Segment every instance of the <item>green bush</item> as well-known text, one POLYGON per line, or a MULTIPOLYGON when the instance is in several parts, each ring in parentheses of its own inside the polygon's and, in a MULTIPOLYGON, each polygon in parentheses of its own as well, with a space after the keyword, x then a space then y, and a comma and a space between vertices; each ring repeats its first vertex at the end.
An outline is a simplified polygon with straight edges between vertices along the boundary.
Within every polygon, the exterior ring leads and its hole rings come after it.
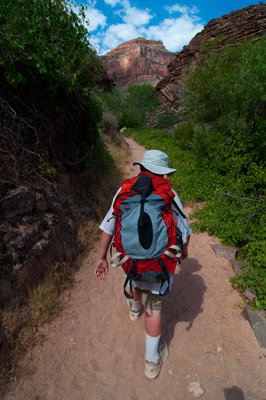
MULTIPOLYGON (((265 118, 266 68, 266 36, 255 43, 251 40, 235 46, 228 46, 222 54, 211 52, 206 67, 199 67, 190 72, 185 82, 187 90, 183 95, 183 102, 185 109, 185 114, 190 116, 191 121, 201 127, 199 140, 194 142, 194 149, 199 143, 199 153, 204 157, 218 158, 217 166, 228 170, 228 166, 222 164, 227 164, 227 157, 224 157, 224 153, 234 153, 234 157, 243 158, 249 153, 251 162, 259 163, 266 158, 265 118), (200 152, 203 141, 207 141, 204 153, 200 152), (215 143, 210 145, 214 138, 215 143)), ((238 173, 245 173, 249 165, 239 162, 238 173)))
POLYGON ((133 85, 129 86, 127 95, 125 100, 126 106, 128 109, 134 108, 138 110, 144 121, 146 120, 146 113, 156 109, 159 104, 159 100, 155 93, 155 88, 147 83, 142 85, 133 85))
MULTIPOLYGON (((69 170, 84 168, 87 157, 94 156, 95 150, 98 155, 101 147, 103 157, 106 153, 104 148, 100 143, 98 151, 96 142, 101 142, 98 126, 102 118, 102 105, 94 97, 91 90, 103 70, 100 62, 90 44, 88 32, 84 25, 85 19, 84 8, 80 5, 76 14, 73 10, 74 6, 69 0, 2 0, 0 4, 1 29, 0 36, 0 111, 1 115, 0 138, 0 147, 6 150, 0 153, 0 163, 4 166, 6 178, 13 180, 26 174, 30 180, 40 168, 43 174, 45 169, 38 166, 55 166, 58 173, 61 168, 69 170), (29 165, 26 170, 23 165, 29 165)), ((47 175, 55 177, 55 172, 47 175)))
POLYGON ((29 80, 32 73, 38 73, 46 83, 47 88, 52 94, 61 86, 69 91, 89 85, 95 78, 95 71, 102 69, 96 57, 96 51, 91 48, 88 38, 89 34, 84 25, 85 20, 84 7, 80 6, 76 14, 73 10, 72 2, 65 0, 1 0, 0 7, 1 30, 0 35, 0 64, 5 66, 9 83, 16 86, 20 83, 25 83, 29 80))
POLYGON ((155 126, 155 128, 160 130, 165 129, 172 128, 175 123, 176 123, 178 119, 176 114, 166 113, 161 115, 159 114, 157 117, 157 122, 155 126))
POLYGON ((190 122, 181 122, 174 128, 173 137, 174 140, 181 149, 188 149, 192 147, 192 143, 194 132, 194 128, 192 123, 190 122))
POLYGON ((136 109, 132 108, 133 109, 126 109, 122 111, 121 112, 118 119, 119 127, 121 128, 125 127, 130 128, 138 128, 142 125, 141 118, 141 117, 136 109))
POLYGON ((121 111, 124 107, 122 95, 120 90, 116 88, 114 88, 111 93, 103 93, 101 96, 101 100, 104 106, 104 108, 106 108, 111 112, 117 116, 118 116, 121 111))
POLYGON ((122 93, 122 91, 118 89, 113 89, 111 93, 106 94, 102 94, 101 99, 104 105, 107 109, 115 114, 118 118, 120 127, 139 127, 146 123, 147 114, 155 109, 158 105, 159 101, 155 93, 155 88, 148 84, 142 85, 133 85, 129 86, 126 93, 122 93))
POLYGON ((266 36, 255 42, 250 40, 234 46, 228 46, 223 53, 218 54, 212 51, 204 67, 197 67, 194 71, 190 71, 185 83, 188 90, 183 94, 184 115, 189 115, 195 127, 192 142, 191 150, 197 159, 197 164, 202 175, 202 185, 208 185, 210 178, 215 175, 219 178, 220 184, 214 184, 212 196, 208 197, 208 189, 204 197, 205 207, 193 215, 199 219, 193 226, 198 231, 205 230, 219 237, 223 244, 232 245, 238 249, 240 259, 249 268, 242 272, 239 280, 232 278, 233 284, 241 290, 245 290, 248 286, 254 294, 254 301, 255 307, 266 308, 266 253, 265 242, 266 232, 265 227, 266 203, 266 138, 265 134, 266 122, 266 36), (209 178, 202 170, 210 171, 209 178))

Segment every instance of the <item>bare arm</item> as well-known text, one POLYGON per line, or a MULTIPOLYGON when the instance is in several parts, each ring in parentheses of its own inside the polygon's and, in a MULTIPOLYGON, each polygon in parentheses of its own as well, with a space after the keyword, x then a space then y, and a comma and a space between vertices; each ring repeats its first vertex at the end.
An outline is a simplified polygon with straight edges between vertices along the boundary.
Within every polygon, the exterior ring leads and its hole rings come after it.
POLYGON ((190 239, 190 234, 187 239, 187 242, 183 244, 183 248, 182 248, 180 260, 183 260, 187 258, 188 256, 188 247, 190 239))
POLYGON ((108 273, 109 267, 106 258, 107 252, 111 242, 113 236, 108 234, 103 231, 102 232, 98 259, 94 273, 95 273, 96 277, 100 279, 100 280, 104 280, 105 278, 108 273))

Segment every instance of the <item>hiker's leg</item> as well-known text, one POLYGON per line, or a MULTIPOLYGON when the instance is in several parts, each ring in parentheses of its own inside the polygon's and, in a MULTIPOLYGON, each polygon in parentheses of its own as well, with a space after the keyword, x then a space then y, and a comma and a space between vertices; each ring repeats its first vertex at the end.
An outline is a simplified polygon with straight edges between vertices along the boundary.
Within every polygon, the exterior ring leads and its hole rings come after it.
POLYGON ((161 336, 162 324, 161 320, 162 310, 162 296, 154 295, 149 292, 143 295, 143 299, 145 315, 145 320, 146 342, 146 353, 145 357, 146 361, 152 362, 156 362, 158 356, 159 346, 161 336))
POLYGON ((148 308, 145 307, 145 330, 148 335, 152 337, 157 337, 162 334, 161 333, 162 326, 161 323, 161 310, 152 310, 148 308))
POLYGON ((130 288, 128 287, 126 287, 126 291, 130 294, 130 296, 134 295, 133 296, 132 300, 137 302, 140 301, 141 301, 142 297, 142 292, 138 288, 134 289, 133 290, 133 294, 130 288))
POLYGON ((129 308, 129 316, 132 321, 136 321, 140 318, 142 309, 142 300, 141 302, 142 295, 141 291, 139 291, 135 289, 134 288, 132 292, 130 288, 127 288, 127 290, 131 297, 132 296, 133 296, 132 299, 127 299, 127 303, 129 308))
POLYGON ((145 360, 151 362, 156 362, 158 355, 159 344, 161 336, 161 310, 157 310, 155 311, 149 308, 145 308, 145 320, 146 342, 146 349, 145 360))

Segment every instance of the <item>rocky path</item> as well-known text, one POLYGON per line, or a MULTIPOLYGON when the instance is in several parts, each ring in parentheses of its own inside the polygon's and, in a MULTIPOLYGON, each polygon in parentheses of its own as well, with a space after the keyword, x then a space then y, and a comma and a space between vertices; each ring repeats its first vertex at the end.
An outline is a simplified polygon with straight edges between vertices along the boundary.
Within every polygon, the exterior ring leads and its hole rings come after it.
MULTIPOLYGON (((176 271, 172 293, 165 299, 163 311, 163 333, 169 344, 169 358, 162 367, 159 377, 154 381, 147 380, 144 375, 145 338, 143 317, 137 322, 130 321, 122 286, 123 277, 121 270, 111 270, 106 280, 102 283, 96 279, 93 272, 97 258, 98 243, 76 275, 74 286, 69 296, 65 295, 62 301, 62 310, 56 319, 42 328, 42 332, 45 336, 43 342, 29 352, 19 367, 22 372, 22 378, 16 382, 16 386, 5 396, 4 400, 144 400, 153 399, 170 400, 174 399, 189 400, 199 396, 206 400, 266 400, 266 349, 261 349, 249 324, 241 315, 242 311, 237 305, 243 300, 236 291, 232 291, 229 279, 233 272, 228 260, 216 257, 210 245, 218 242, 216 238, 203 234, 192 234, 189 250, 189 259, 183 262, 180 269, 176 271), (200 389, 197 393, 191 389, 194 381, 200 389)), ((133 160, 140 160, 145 149, 128 138, 133 160)), ((135 175, 137 170, 132 167, 125 173, 127 177, 135 175)), ((185 208, 186 215, 190 212, 190 208, 185 208)))

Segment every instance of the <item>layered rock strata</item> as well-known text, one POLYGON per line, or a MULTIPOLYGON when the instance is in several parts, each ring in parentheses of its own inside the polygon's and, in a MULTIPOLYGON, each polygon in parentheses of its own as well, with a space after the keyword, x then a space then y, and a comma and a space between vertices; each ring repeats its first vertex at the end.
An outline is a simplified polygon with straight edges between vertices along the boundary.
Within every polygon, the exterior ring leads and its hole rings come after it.
POLYGON ((180 91, 184 90, 184 85, 183 81, 188 72, 188 67, 192 67, 198 64, 202 64, 202 56, 203 44, 210 40, 217 40, 218 42, 215 48, 218 50, 224 48, 228 44, 235 44, 251 37, 258 38, 262 37, 266 31, 266 4, 258 4, 260 5, 251 6, 232 12, 218 19, 214 19, 209 22, 200 33, 197 34, 190 42, 188 46, 184 46, 181 52, 178 53, 168 66, 168 71, 167 76, 156 85, 156 89, 161 99, 162 104, 169 106, 179 100, 179 95, 180 91))
POLYGON ((115 83, 118 88, 135 82, 147 82, 155 84, 165 77, 167 73, 167 65, 175 58, 175 54, 166 50, 162 42, 160 41, 147 40, 143 38, 139 38, 123 43, 101 58, 103 62, 107 67, 108 75, 115 83))
MULTIPOLYGON (((79 226, 93 216, 94 211, 91 205, 77 200, 69 196, 65 196, 52 190, 42 193, 24 186, 19 186, 15 188, 5 188, 0 185, 0 311, 8 305, 15 305, 28 295, 28 289, 37 284, 47 271, 48 266, 63 265, 67 257, 72 264, 76 257, 76 232, 79 226)), ((61 175, 61 190, 70 187, 69 180, 66 175, 61 175)))

